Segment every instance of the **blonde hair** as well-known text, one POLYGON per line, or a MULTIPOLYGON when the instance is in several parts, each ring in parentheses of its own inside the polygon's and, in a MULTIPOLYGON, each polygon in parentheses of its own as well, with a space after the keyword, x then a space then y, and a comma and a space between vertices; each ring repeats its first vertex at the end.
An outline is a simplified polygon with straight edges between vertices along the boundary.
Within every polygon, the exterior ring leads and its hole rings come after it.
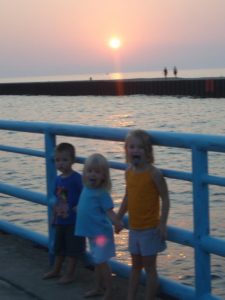
POLYGON ((146 131, 139 129, 135 129, 137 130, 133 130, 128 133, 125 139, 125 146, 126 162, 130 162, 128 160, 128 155, 127 150, 129 142, 132 138, 135 138, 139 140, 144 148, 145 154, 149 163, 154 163, 153 147, 151 137, 146 131))
POLYGON ((100 170, 102 172, 104 179, 100 187, 108 191, 112 190, 111 189, 111 185, 110 170, 109 165, 107 160, 103 155, 98 153, 94 153, 86 159, 84 166, 83 173, 83 181, 84 185, 88 186, 88 183, 86 177, 86 173, 88 168, 92 168, 100 170))

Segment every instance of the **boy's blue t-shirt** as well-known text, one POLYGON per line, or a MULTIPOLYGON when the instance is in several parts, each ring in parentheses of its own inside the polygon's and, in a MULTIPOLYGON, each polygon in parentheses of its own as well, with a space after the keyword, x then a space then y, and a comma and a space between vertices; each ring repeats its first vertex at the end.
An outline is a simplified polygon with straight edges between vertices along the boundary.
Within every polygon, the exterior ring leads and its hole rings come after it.
POLYGON ((68 217, 64 218, 57 216, 54 223, 57 224, 61 224, 65 225, 70 224, 75 224, 76 220, 76 210, 74 210, 74 207, 76 207, 78 203, 81 192, 83 187, 82 182, 82 178, 81 176, 78 172, 74 171, 73 172, 70 176, 66 177, 62 177, 61 175, 57 176, 56 180, 55 193, 57 200, 58 201, 60 201, 60 197, 65 197, 68 207, 68 217))
POLYGON ((96 189, 92 188, 84 187, 82 191, 77 209, 77 217, 75 231, 75 235, 89 237, 96 237, 102 235, 106 236, 111 237, 113 233, 112 224, 107 216, 106 212, 114 207, 112 199, 109 193, 102 189, 96 189))

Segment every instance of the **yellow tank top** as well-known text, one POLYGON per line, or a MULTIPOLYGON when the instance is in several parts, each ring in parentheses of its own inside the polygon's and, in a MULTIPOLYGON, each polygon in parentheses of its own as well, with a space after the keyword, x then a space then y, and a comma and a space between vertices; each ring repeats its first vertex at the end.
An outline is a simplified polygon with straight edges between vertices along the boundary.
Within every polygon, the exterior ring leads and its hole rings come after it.
POLYGON ((144 171, 140 173, 129 169, 126 174, 126 178, 128 199, 129 225, 131 229, 141 229, 154 228, 158 226, 159 222, 159 210, 160 208, 159 193, 155 184, 152 178, 152 176, 149 170, 144 171))

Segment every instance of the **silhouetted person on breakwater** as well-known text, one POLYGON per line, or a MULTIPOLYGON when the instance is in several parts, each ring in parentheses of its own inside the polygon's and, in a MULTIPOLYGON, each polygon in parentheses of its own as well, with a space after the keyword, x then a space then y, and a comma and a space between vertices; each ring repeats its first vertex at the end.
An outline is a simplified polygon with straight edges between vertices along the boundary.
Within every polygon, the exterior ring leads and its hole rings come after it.
POLYGON ((173 71, 174 76, 177 77, 177 71, 178 73, 176 66, 174 66, 173 71))
POLYGON ((164 77, 167 78, 168 72, 167 68, 165 67, 163 71, 164 73, 164 77))

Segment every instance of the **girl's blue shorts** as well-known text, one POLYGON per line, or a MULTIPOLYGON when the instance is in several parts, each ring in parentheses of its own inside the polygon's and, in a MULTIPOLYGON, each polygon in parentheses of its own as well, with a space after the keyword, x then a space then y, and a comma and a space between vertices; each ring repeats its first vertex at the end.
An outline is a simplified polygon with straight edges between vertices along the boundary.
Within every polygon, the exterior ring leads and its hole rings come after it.
POLYGON ((99 236, 92 238, 89 237, 88 240, 89 240, 90 250, 94 264, 100 264, 106 262, 111 258, 115 256, 115 245, 113 237, 111 238, 107 237, 103 235, 99 235, 99 236))

